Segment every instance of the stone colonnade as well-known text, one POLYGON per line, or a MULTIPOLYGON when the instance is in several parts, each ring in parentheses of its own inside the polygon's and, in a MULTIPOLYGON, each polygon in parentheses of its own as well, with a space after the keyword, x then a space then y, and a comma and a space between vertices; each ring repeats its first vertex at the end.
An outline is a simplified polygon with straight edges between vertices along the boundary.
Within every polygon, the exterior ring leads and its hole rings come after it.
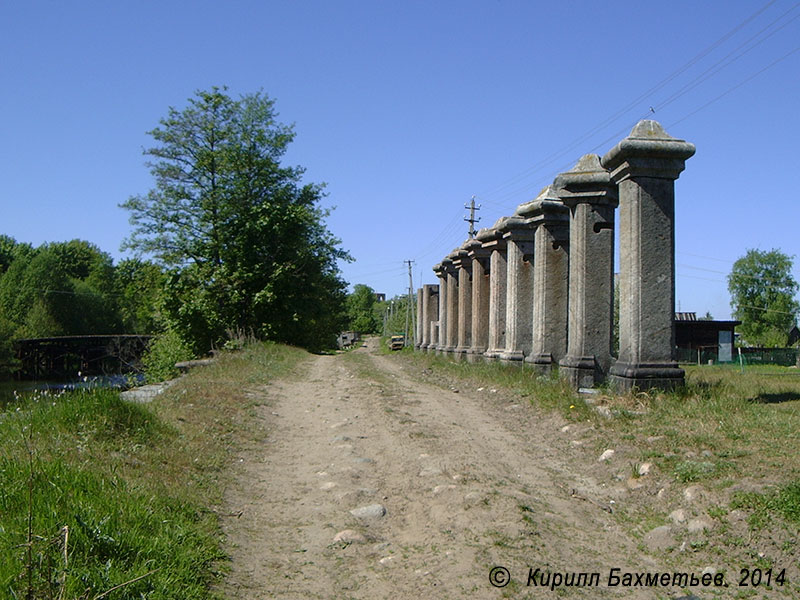
POLYGON ((561 174, 532 201, 520 205, 512 216, 499 219, 492 227, 483 229, 433 267, 440 284, 424 286, 418 293, 417 337, 421 349, 480 359, 529 364, 545 375, 554 367, 576 387, 591 387, 608 380, 621 390, 676 387, 685 378, 674 357, 675 264, 674 257, 674 183, 695 151, 694 145, 669 136, 657 121, 643 120, 603 158, 593 154, 584 155, 570 171, 561 174), (619 357, 612 357, 614 240, 615 212, 619 208, 620 277, 619 357))

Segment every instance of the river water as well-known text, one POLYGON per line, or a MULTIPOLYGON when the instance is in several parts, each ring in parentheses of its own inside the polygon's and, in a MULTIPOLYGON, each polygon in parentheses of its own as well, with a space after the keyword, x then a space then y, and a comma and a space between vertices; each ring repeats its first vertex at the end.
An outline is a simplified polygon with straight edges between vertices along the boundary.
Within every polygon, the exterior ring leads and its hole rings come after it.
POLYGON ((23 395, 45 390, 52 391, 105 388, 124 390, 144 383, 144 375, 125 375, 95 376, 80 378, 70 381, 52 381, 48 380, 32 381, 0 381, 0 408, 4 407, 13 402, 16 394, 23 395))

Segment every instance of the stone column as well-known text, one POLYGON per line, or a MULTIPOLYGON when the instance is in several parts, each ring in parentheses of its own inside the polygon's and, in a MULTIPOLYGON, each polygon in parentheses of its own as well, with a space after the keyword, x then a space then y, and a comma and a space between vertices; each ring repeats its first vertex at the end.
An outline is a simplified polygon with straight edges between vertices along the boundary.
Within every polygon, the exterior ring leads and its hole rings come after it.
POLYGON ((489 311, 487 349, 484 354, 485 358, 490 360, 497 359, 505 349, 506 309, 506 297, 507 291, 506 281, 507 273, 506 244, 502 237, 502 233, 493 228, 481 228, 475 238, 482 243, 482 248, 490 253, 489 280, 489 311))
POLYGON ((447 276, 444 264, 447 259, 441 263, 437 264, 433 269, 439 279, 439 296, 438 325, 436 329, 436 344, 431 348, 439 352, 443 352, 446 346, 446 332, 447 310, 447 276))
POLYGON ((422 295, 421 310, 418 316, 421 322, 421 337, 420 348, 425 351, 436 342, 432 342, 431 335, 432 328, 431 323, 438 320, 438 290, 439 286, 435 284, 425 284, 422 289, 422 295))
POLYGON ((557 193, 570 210, 569 314, 567 355, 560 361, 561 374, 576 388, 590 388, 604 381, 611 364, 613 320, 614 211, 617 205, 617 191, 607 171, 601 166, 599 156, 587 153, 569 172, 560 174, 553 183, 557 193))
POLYGON ((674 182, 685 167, 685 161, 695 153, 695 145, 670 137, 656 121, 643 120, 636 125, 631 133, 602 158, 602 165, 611 172, 611 178, 619 187, 620 221, 620 351, 618 361, 610 368, 611 380, 620 390, 658 388, 668 389, 684 384, 684 373, 675 360, 675 337, 674 182))
POLYGON ((456 253, 451 253, 443 263, 445 270, 447 286, 447 299, 445 334, 445 345, 443 350, 448 353, 454 352, 458 344, 459 297, 458 274, 458 270, 453 261, 456 257, 456 253))
POLYGON ((454 352, 458 355, 462 356, 467 354, 471 346, 472 306, 472 262, 468 255, 467 251, 463 246, 458 251, 453 264, 457 267, 458 285, 458 303, 459 307, 458 312, 457 345, 454 352))
POLYGON ((566 354, 567 338, 569 242, 569 211, 556 194, 552 186, 548 186, 532 201, 519 206, 516 214, 530 223, 534 227, 533 268, 532 344, 530 354, 526 356, 525 361, 532 364, 542 374, 548 374, 553 366, 566 354))
POLYGON ((468 256, 472 263, 472 298, 471 305, 472 313, 470 359, 474 360, 483 355, 488 346, 489 324, 489 287, 490 259, 491 251, 483 248, 482 242, 474 238, 464 247, 468 252, 468 256))
POLYGON ((423 318, 423 289, 418 287, 416 294, 416 319, 413 325, 414 327, 414 348, 419 349, 422 343, 424 323, 423 318))
POLYGON ((506 320, 505 350, 500 356, 501 360, 521 363, 525 357, 531 353, 532 345, 533 282, 531 261, 533 250, 534 229, 526 220, 516 217, 510 217, 503 224, 503 236, 507 243, 506 320))

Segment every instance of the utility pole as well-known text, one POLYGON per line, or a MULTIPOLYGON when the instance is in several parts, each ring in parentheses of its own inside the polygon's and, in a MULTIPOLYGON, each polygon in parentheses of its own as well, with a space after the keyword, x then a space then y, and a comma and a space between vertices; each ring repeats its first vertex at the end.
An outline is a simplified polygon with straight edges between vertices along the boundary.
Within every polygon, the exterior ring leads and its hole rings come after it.
POLYGON ((404 261, 408 266, 409 285, 408 292, 408 297, 406 311, 406 320, 404 340, 404 346, 413 345, 415 342, 415 331, 416 327, 413 326, 415 322, 414 315, 413 294, 412 266, 415 262, 411 260, 404 261), (409 344, 409 330, 411 333, 411 344, 409 344))
POLYGON ((469 236, 470 240, 474 238, 476 231, 474 225, 475 223, 480 221, 480 217, 476 218, 475 215, 475 211, 481 209, 481 205, 475 206, 475 196, 473 195, 469 204, 465 204, 465 208, 469 209, 470 213, 469 218, 465 217, 464 218, 465 221, 470 223, 469 236))

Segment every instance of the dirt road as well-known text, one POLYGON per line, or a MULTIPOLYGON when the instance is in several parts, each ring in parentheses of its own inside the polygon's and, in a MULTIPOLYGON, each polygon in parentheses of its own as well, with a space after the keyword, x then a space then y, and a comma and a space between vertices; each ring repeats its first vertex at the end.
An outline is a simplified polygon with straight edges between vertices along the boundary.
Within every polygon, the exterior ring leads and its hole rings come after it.
MULTIPOLYGON (((661 566, 641 550, 612 512, 625 498, 625 486, 606 483, 610 478, 592 475, 594 469, 608 468, 577 442, 582 425, 567 425, 557 417, 540 415, 531 407, 491 389, 453 389, 426 381, 395 357, 377 355, 375 340, 348 356, 315 356, 302 376, 266 387, 261 416, 269 432, 266 445, 242 456, 240 484, 228 492, 229 510, 242 516, 226 519, 225 528, 232 545, 232 570, 224 591, 232 598, 353 599, 613 597, 649 598, 681 596, 675 588, 655 590, 607 588, 609 570, 657 572, 661 566), (581 573, 599 573, 599 584, 551 590, 557 572, 578 584, 581 573), (512 583, 496 588, 490 581, 490 568, 506 567, 512 583), (529 571, 538 569, 551 573, 550 586, 528 585, 529 571)), ((505 572, 494 571, 494 584, 504 583, 505 572)))

